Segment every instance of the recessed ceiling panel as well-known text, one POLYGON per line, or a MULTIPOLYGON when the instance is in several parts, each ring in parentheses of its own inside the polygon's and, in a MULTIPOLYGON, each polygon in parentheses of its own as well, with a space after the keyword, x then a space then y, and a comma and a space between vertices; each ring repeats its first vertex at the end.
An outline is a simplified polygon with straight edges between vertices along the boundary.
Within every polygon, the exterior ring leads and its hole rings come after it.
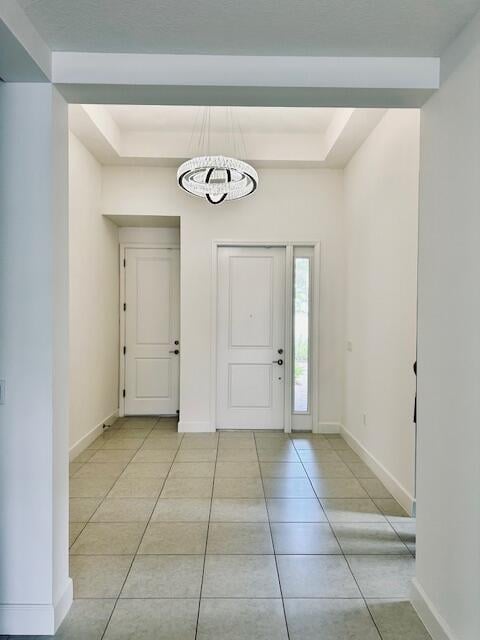
POLYGON ((245 133, 324 133, 337 110, 333 108, 240 107, 210 107, 207 112, 206 107, 150 105, 109 105, 107 109, 119 127, 124 131, 165 131, 200 132, 203 120, 207 116, 209 120, 209 128, 217 132, 230 134, 232 130, 240 129, 245 133))

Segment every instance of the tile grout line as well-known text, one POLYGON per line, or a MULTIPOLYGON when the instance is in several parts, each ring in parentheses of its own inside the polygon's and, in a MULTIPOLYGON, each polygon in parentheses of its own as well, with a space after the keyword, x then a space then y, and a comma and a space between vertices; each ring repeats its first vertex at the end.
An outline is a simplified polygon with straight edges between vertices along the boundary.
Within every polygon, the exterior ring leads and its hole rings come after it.
MULTIPOLYGON (((382 557, 393 558, 397 557, 402 558, 410 558, 411 553, 349 553, 345 557, 382 557)), ((118 553, 103 553, 99 554, 85 553, 72 554, 75 557, 105 557, 128 556, 133 554, 129 553, 120 554, 118 553)), ((194 556, 205 555, 202 553, 138 553, 135 555, 148 556, 194 556)), ((345 554, 341 553, 303 553, 297 554, 291 553, 277 553, 276 556, 302 555, 309 556, 341 556, 345 554)), ((236 525, 245 524, 255 525, 267 523, 262 521, 215 521, 214 524, 232 524, 236 525)), ((218 556, 225 555, 233 556, 252 555, 256 556, 275 555, 272 553, 245 553, 222 553, 206 554, 218 556)), ((273 524, 331 524, 328 522, 295 521, 274 521, 273 524)), ((188 521, 184 520, 176 521, 168 520, 160 524, 201 524, 201 521, 188 521)), ((105 522, 97 524, 126 524, 123 522, 105 522)), ((132 524, 142 524, 142 522, 129 522, 132 524)))
POLYGON ((279 586, 280 596, 284 618, 287 637, 290 640, 290 634, 286 612, 280 575, 278 567, 277 556, 273 538, 269 510, 268 512, 267 499, 265 493, 263 478, 261 471, 261 466, 258 454, 257 440, 254 434, 255 448, 260 471, 260 476, 264 497, 265 507, 269 529, 275 564, 278 583, 279 586))
MULTIPOLYGON (((209 600, 213 601, 218 600, 271 600, 273 601, 282 599, 277 596, 260 597, 236 596, 204 596, 201 600, 209 600)), ((344 596, 335 598, 323 596, 322 597, 304 596, 298 596, 294 597, 286 598, 286 600, 343 600, 347 601, 352 600, 363 600, 363 598, 348 596, 344 596)), ((145 596, 134 596, 121 598, 122 601, 141 600, 198 600, 198 597, 189 597, 185 598, 173 597, 157 597, 153 598, 145 596)), ((106 597, 100 598, 94 598, 84 597, 82 598, 78 598, 79 601, 92 600, 98 600, 102 601, 107 600, 115 600, 115 598, 110 598, 106 597)), ((378 601, 404 600, 398 597, 394 598, 390 597, 380 597, 371 599, 378 601)), ((248 554, 238 554, 241 555, 250 555, 248 554)), ((0 639, 3 640, 1 635, 0 639)))
MULTIPOLYGON (((278 596, 259 597, 243 596, 204 596, 202 600, 281 600, 278 596)), ((323 596, 319 597, 313 596, 296 596, 285 599, 290 600, 362 600, 364 599, 357 596, 344 596, 335 598, 323 596)), ((122 601, 137 600, 197 600, 197 597, 192 597, 182 598, 170 596, 152 598, 145 596, 134 596, 121 598, 122 601)), ((397 597, 389 597, 386 596, 382 597, 371 598, 374 600, 387 601, 404 599, 397 597)), ((106 597, 98 598, 83 597, 76 600, 113 600, 116 598, 110 598, 106 597)), ((237 554, 240 555, 251 555, 249 554, 237 554)), ((217 554, 220 555, 230 555, 228 554, 217 554)), ((265 555, 274 555, 272 554, 262 554, 265 555)))
POLYGON ((207 529, 205 541, 205 545, 203 559, 203 563, 200 590, 198 600, 198 606, 196 623, 195 628, 195 634, 194 638, 196 639, 198 635, 198 630, 200 619, 200 611, 202 598, 203 586, 205 574, 206 559, 211 517, 215 482, 216 470, 218 458, 219 442, 219 436, 217 436, 216 453, 215 458, 214 471, 212 481, 212 486, 210 500, 210 504, 207 525, 207 529))

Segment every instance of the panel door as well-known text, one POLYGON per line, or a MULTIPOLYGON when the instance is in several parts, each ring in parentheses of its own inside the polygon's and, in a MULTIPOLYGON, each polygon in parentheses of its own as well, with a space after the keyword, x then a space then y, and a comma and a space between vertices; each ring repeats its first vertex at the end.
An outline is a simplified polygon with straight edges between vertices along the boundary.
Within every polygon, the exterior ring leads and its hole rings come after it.
POLYGON ((164 249, 128 248, 126 252, 125 298, 126 302, 125 319, 125 414, 130 415, 174 415, 179 407, 179 351, 180 347, 179 343, 179 251, 175 249, 164 249))
POLYGON ((284 429, 285 366, 284 362, 285 318, 285 249, 281 247, 219 247, 218 254, 217 330, 217 428, 284 429))

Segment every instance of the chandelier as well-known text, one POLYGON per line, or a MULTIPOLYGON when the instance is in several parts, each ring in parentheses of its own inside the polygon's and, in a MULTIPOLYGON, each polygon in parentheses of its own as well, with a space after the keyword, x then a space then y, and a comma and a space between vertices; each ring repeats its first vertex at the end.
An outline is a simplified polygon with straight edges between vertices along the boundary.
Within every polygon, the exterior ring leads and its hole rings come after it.
MULTIPOLYGON (((217 205, 227 201, 239 199, 252 194, 258 186, 258 175, 255 169, 248 163, 239 159, 224 155, 210 155, 210 123, 211 119, 210 108, 205 109, 198 145, 204 153, 194 157, 180 165, 177 172, 177 181, 180 188, 195 196, 206 199, 210 204, 217 205)), ((231 123, 231 131, 230 136, 233 143, 234 150, 236 150, 234 126, 232 113, 230 109, 226 111, 231 123)), ((222 141, 222 146, 226 147, 227 141, 222 141)))
POLYGON ((254 168, 247 163, 237 159, 223 156, 205 156, 193 158, 183 163, 179 168, 177 174, 178 183, 181 188, 196 196, 205 198, 211 204, 220 204, 225 201, 237 199, 250 195, 256 189, 258 182, 258 175, 254 168))

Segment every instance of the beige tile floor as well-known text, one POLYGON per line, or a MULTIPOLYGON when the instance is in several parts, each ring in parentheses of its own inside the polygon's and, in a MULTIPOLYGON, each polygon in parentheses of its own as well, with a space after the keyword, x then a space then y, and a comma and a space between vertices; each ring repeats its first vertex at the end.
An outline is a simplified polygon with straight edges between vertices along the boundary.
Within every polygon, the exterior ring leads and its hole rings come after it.
POLYGON ((188 640, 425 640, 429 637, 408 601, 409 583, 414 573, 415 521, 407 516, 375 476, 339 436, 253 432, 223 432, 216 434, 177 434, 174 420, 130 417, 119 421, 71 463, 70 533, 71 539, 71 574, 74 584, 74 606, 55 638, 74 640, 125 640, 129 639, 188 640))

